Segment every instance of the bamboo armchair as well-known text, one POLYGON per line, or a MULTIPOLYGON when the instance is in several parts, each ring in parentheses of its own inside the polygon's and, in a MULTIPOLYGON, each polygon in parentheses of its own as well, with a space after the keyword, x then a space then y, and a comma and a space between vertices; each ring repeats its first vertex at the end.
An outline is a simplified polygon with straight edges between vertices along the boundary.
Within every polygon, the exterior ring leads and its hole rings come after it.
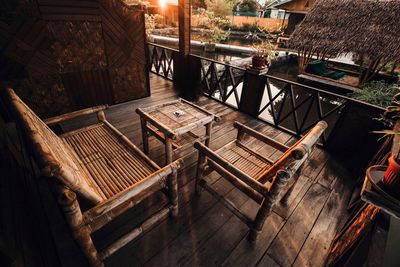
POLYGON ((43 121, 18 97, 12 89, 6 89, 6 95, 8 102, 30 152, 44 177, 53 178, 59 204, 62 209, 73 236, 92 266, 104 266, 103 261, 119 249, 169 215, 176 217, 178 212, 177 172, 181 165, 182 161, 176 161, 162 168, 155 163, 106 120, 104 111, 108 106, 100 106, 66 114, 43 121), (98 252, 92 241, 91 234, 157 191, 167 192, 170 202, 148 218, 138 226, 103 250, 98 252), (97 112, 98 123, 58 136, 48 127, 66 120, 97 112), (77 194, 92 205, 87 210, 81 211, 81 201, 77 201, 77 194))
POLYGON ((296 175, 294 175, 311 153, 321 135, 327 127, 327 122, 321 121, 294 145, 290 148, 236 121, 234 125, 238 130, 237 139, 229 143, 215 152, 197 141, 194 146, 199 150, 199 155, 196 180, 196 192, 199 196, 202 188, 219 200, 223 205, 229 209, 250 228, 249 240, 254 242, 261 231, 265 221, 277 201, 294 186, 295 181, 291 181, 291 187, 289 182, 296 175), (203 177, 213 171, 216 171, 235 186, 260 205, 257 216, 253 219, 241 212, 234 204, 216 191, 209 185, 203 177), (274 162, 246 146, 242 141, 245 134, 257 139, 284 153, 279 159, 274 162))

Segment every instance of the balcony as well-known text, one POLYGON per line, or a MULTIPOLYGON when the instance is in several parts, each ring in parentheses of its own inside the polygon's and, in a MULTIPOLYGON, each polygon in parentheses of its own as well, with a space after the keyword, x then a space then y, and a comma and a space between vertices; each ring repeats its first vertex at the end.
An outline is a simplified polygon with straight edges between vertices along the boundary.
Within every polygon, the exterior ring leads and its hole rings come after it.
MULTIPOLYGON (((317 147, 313 152, 310 159, 303 168, 297 184, 289 196, 287 205, 278 204, 264 226, 261 237, 254 247, 249 245, 246 239, 248 228, 223 205, 205 192, 200 199, 194 196, 194 182, 197 154, 192 147, 184 151, 179 155, 184 157, 185 167, 179 174, 179 191, 180 213, 177 221, 167 219, 146 233, 139 239, 130 243, 107 260, 105 266, 201 266, 220 265, 296 266, 322 266, 328 253, 330 244, 348 215, 346 210, 354 183, 354 175, 346 170, 337 158, 322 147, 317 147)), ((47 251, 47 257, 66 266, 79 266, 85 263, 83 256, 71 238, 61 214, 55 205, 53 197, 41 180, 38 190, 43 197, 43 201, 48 221, 40 225, 25 225, 17 219, 15 227, 33 233, 44 234, 43 239, 55 245, 50 247, 34 247, 38 256, 47 251), (44 231, 47 222, 52 232, 44 231)), ((233 127, 233 122, 238 121, 288 145, 293 144, 299 137, 254 117, 243 113, 210 97, 202 96, 195 103, 223 118, 213 126, 211 149, 217 149, 235 138, 237 132, 233 127)), ((110 121, 131 140, 141 148, 140 120, 134 109, 161 103, 178 97, 172 81, 150 73, 151 96, 146 98, 112 106, 106 114, 110 121)), ((166 202, 165 197, 161 194, 150 199, 110 224, 102 231, 94 235, 95 244, 101 248, 135 224, 147 213, 155 211, 161 202, 166 202)), ((228 182, 214 172, 207 178, 217 187, 219 192, 230 197, 236 205, 251 216, 255 215, 257 204, 248 199, 228 182)), ((15 218, 23 218, 28 215, 16 207, 22 204, 29 206, 30 193, 5 191, 3 205, 10 205, 16 209, 15 218), (18 202, 9 201, 18 198, 18 202)), ((155 139, 150 139, 150 157, 162 166, 164 160, 164 146, 155 139)), ((277 158, 280 154, 270 147, 254 142, 248 145, 273 159, 277 158)), ((62 130, 68 131, 86 124, 92 119, 87 119, 62 124, 62 130)), ((27 244, 33 245, 35 241, 35 234, 24 236, 27 244)), ((48 263, 37 260, 44 266, 48 263)), ((31 204, 33 210, 39 209, 31 204)))

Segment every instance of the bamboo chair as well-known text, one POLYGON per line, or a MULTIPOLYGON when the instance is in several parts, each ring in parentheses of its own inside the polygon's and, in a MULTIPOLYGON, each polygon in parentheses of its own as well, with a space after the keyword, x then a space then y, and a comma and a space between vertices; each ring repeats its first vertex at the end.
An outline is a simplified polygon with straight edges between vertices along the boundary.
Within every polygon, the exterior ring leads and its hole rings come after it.
POLYGON ((62 209, 73 236, 92 266, 102 266, 105 259, 132 240, 171 214, 175 218, 178 212, 177 170, 182 165, 182 161, 176 161, 162 168, 155 163, 106 120, 104 111, 108 106, 100 106, 86 109, 66 114, 43 121, 18 97, 12 89, 6 89, 6 96, 15 117, 17 124, 22 131, 25 141, 37 164, 41 171, 42 176, 56 178, 56 189, 58 202, 62 209), (166 192, 170 200, 168 204, 148 218, 138 226, 99 253, 92 242, 91 234, 157 191, 166 192), (73 118, 97 112, 98 123, 58 136, 48 126, 53 125, 73 118), (83 199, 90 202, 91 206, 83 212, 75 194, 80 195, 83 199))
POLYGON ((202 187, 221 202, 226 207, 230 210, 250 228, 249 240, 252 242, 256 241, 258 235, 261 231, 264 223, 266 219, 271 212, 274 205, 282 196, 293 188, 295 181, 291 181, 291 187, 288 183, 300 167, 305 161, 311 153, 321 135, 327 127, 327 122, 321 121, 294 145, 290 148, 236 121, 234 125, 238 130, 237 139, 229 143, 215 152, 197 141, 194 145, 199 151, 199 155, 196 179, 196 193, 200 195, 202 187), (253 219, 241 212, 234 204, 216 191, 209 185, 203 177, 213 171, 216 171, 235 186, 260 205, 257 216, 253 219), (248 147, 242 142, 245 134, 257 139, 284 153, 279 159, 274 162, 248 147))

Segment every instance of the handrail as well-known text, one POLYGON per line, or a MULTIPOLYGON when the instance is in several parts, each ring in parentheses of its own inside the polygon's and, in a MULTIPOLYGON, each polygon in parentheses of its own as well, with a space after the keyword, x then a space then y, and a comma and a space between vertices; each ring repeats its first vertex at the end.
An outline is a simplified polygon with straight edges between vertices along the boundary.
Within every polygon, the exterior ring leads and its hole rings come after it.
POLYGON ((162 45, 147 41, 147 45, 150 45, 161 48, 168 50, 169 50, 176 52, 180 52, 178 51, 180 50, 176 49, 166 46, 162 45))
POLYGON ((223 62, 208 58, 198 55, 192 54, 190 54, 190 56, 204 60, 212 62, 217 64, 221 64, 225 66, 226 66, 240 70, 245 71, 246 69, 246 68, 241 67, 228 64, 223 62))

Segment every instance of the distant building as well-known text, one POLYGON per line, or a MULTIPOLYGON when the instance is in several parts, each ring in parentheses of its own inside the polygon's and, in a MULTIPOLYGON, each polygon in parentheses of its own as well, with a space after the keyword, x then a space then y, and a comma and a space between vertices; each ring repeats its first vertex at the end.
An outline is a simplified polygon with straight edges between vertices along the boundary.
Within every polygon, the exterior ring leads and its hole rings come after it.
POLYGON ((271 14, 271 18, 289 18, 288 24, 284 32, 285 34, 289 35, 293 32, 295 28, 304 18, 314 4, 316 0, 275 0, 265 7, 270 10, 271 14), (283 16, 282 14, 283 11, 283 16))

